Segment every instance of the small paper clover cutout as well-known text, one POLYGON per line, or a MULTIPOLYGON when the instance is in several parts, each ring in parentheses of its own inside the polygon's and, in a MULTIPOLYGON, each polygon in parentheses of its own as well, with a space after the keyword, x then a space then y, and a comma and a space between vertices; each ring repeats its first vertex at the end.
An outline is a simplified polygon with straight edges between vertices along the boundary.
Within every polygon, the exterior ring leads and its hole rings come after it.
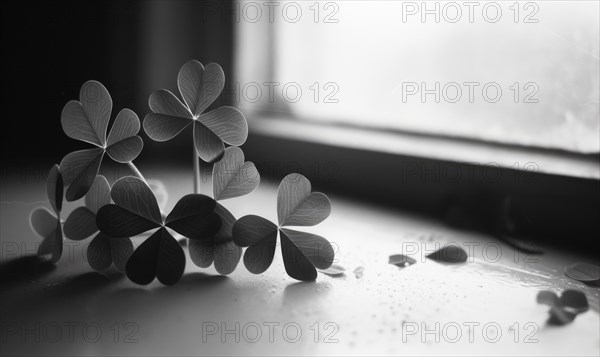
POLYGON ((579 262, 568 266, 564 269, 565 275, 572 279, 582 282, 589 285, 600 285, 600 266, 591 264, 579 262))
POLYGON ((100 231, 109 236, 117 238, 131 237, 153 229, 159 228, 135 250, 126 264, 125 271, 129 279, 138 284, 145 285, 151 283, 156 277, 163 285, 173 285, 182 277, 185 267, 185 255, 183 249, 174 237, 168 232, 167 227, 190 239, 205 239, 216 234, 221 226, 221 220, 218 214, 214 212, 216 202, 208 196, 197 194, 189 194, 179 200, 169 215, 163 220, 156 198, 149 187, 139 178, 129 176, 120 179, 113 185, 111 196, 114 203, 103 206, 97 213, 96 222, 100 231))
POLYGON ((59 165, 54 165, 51 169, 48 175, 46 189, 48 198, 54 213, 45 208, 38 208, 31 213, 30 220, 31 226, 36 233, 44 239, 38 248, 37 253, 38 256, 45 256, 49 255, 52 262, 54 263, 58 262, 62 254, 63 248, 63 237, 60 214, 62 208, 63 194, 63 182, 59 165))
POLYGON ((316 269, 327 269, 332 265, 334 258, 334 250, 330 243, 324 238, 315 234, 292 230, 284 227, 289 226, 312 226, 321 222, 329 216, 331 209, 329 200, 324 194, 317 192, 311 192, 311 184, 307 178, 299 174, 290 174, 281 181, 278 191, 277 202, 278 226, 268 220, 255 215, 244 216, 235 223, 233 229, 233 239, 236 244, 243 247, 248 247, 244 255, 244 264, 249 271, 255 274, 259 274, 265 271, 272 263, 276 246, 277 234, 280 233, 281 247, 285 269, 289 276, 295 279, 305 281, 311 281, 316 279, 317 273, 316 269))
POLYGON ((459 263, 465 263, 468 259, 468 255, 466 251, 457 245, 453 244, 449 244, 434 252, 430 254, 426 255, 426 258, 433 260, 439 263, 446 263, 450 264, 459 263))
POLYGON ((552 325, 564 325, 573 321, 577 315, 586 312, 589 308, 587 297, 583 292, 573 289, 568 289, 561 293, 560 297, 555 293, 549 290, 539 291, 537 298, 537 303, 544 304, 550 306, 548 323, 552 325))
POLYGON ((344 276, 346 271, 346 269, 342 266, 338 264, 332 264, 329 268, 325 269, 318 269, 318 271, 324 274, 334 277, 344 276))
POLYGON ((413 258, 406 255, 400 254, 389 255, 388 263, 396 266, 402 269, 409 266, 417 263, 416 259, 413 258))
POLYGON ((148 136, 154 140, 161 142, 170 140, 191 124, 193 128, 193 135, 194 145, 198 156, 205 162, 214 162, 219 160, 224 152, 224 143, 235 146, 240 146, 245 142, 248 134, 248 127, 245 117, 238 109, 228 106, 223 106, 207 113, 203 112, 213 103, 223 90, 225 78, 222 68, 217 63, 211 63, 204 67, 199 61, 191 60, 183 65, 178 74, 178 87, 185 105, 170 91, 162 89, 153 92, 149 99, 149 105, 153 113, 147 115, 143 123, 144 129, 148 136))
POLYGON ((109 183, 104 176, 98 175, 85 197, 85 206, 76 208, 68 217, 64 225, 64 233, 67 238, 75 241, 79 241, 87 238, 96 233, 98 233, 92 240, 89 245, 86 252, 88 263, 93 269, 98 271, 106 269, 113 263, 116 269, 121 272, 125 272, 125 264, 133 252, 133 244, 129 238, 114 238, 100 232, 96 224, 96 215, 99 209, 104 206, 111 203, 111 192, 109 183))
POLYGON ((66 193, 66 201, 73 201, 85 196, 95 179, 105 153, 109 155, 114 161, 121 163, 129 163, 137 157, 143 148, 143 141, 137 134, 140 128, 139 119, 135 113, 129 109, 123 109, 117 114, 107 139, 106 134, 112 110, 112 100, 108 91, 102 84, 96 81, 88 81, 83 84, 80 91, 79 101, 71 100, 64 106, 61 116, 61 124, 66 135, 74 139, 89 143, 98 148, 89 149, 72 152, 64 157, 61 163, 65 186, 69 186, 66 193))
MULTIPOLYGON (((243 250, 233 242, 232 231, 236 219, 225 207, 217 203, 214 211, 220 216, 222 224, 218 232, 207 240, 190 240, 189 245, 190 258, 198 266, 204 268, 208 267, 214 262, 215 268, 219 274, 226 275, 234 271, 238 264, 243 250)), ((253 162, 244 162, 244 155, 241 149, 234 147, 230 147, 225 150, 223 158, 213 166, 213 197, 218 201, 245 195, 255 190, 260 181, 260 176, 253 162)))

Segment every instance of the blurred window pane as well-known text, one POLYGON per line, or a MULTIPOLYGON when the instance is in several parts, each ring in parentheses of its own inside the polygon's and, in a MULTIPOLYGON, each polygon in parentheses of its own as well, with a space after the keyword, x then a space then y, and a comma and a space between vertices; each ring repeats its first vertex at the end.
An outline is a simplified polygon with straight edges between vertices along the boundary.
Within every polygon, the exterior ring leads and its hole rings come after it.
MULTIPOLYGON (((587 153, 600 152, 599 76, 600 10, 598 1, 536 1, 458 2, 354 1, 320 2, 278 2, 272 21, 263 21, 262 28, 241 18, 240 41, 250 41, 239 44, 242 81, 264 82, 269 80, 280 84, 276 91, 287 112, 298 118, 323 122, 336 122, 370 128, 419 132, 587 153), (302 90, 302 96, 296 96, 297 88, 302 90), (303 14, 296 17, 297 7, 303 14), (289 83, 286 94, 283 87, 289 83)), ((277 111, 283 107, 270 104, 277 111)))

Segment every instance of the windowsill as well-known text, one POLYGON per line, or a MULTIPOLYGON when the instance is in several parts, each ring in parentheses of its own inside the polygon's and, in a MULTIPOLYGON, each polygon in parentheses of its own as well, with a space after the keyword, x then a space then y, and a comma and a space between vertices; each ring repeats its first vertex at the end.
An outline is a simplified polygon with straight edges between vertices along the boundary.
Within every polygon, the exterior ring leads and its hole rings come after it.
POLYGON ((342 126, 336 126, 280 117, 265 117, 255 116, 250 119, 250 128, 252 133, 340 147, 376 152, 442 160, 454 162, 525 170, 557 175, 589 179, 600 179, 600 161, 596 155, 584 155, 562 151, 523 147, 478 141, 409 133, 387 132, 342 126))
MULTIPOLYGON (((277 248, 272 265, 260 276, 249 273, 241 259, 234 272, 227 277, 219 276, 213 267, 200 268, 188 260, 184 277, 174 286, 164 287, 157 280, 146 286, 136 285, 111 269, 101 273, 92 273, 84 253, 91 240, 65 242, 65 250, 55 269, 48 263, 2 265, 2 301, 0 313, 2 326, 19 326, 3 336, 2 352, 7 355, 80 355, 91 351, 109 355, 296 355, 428 355, 483 356, 491 351, 500 355, 572 355, 573 345, 563 343, 566 339, 577 344, 579 354, 598 355, 599 317, 599 289, 570 280, 563 275, 562 268, 575 261, 594 262, 591 258, 544 246, 544 256, 529 256, 487 235, 452 229, 430 219, 409 215, 333 195, 331 216, 317 226, 302 229, 326 237, 336 248, 336 263, 346 268, 345 275, 335 277, 319 274, 316 282, 298 282, 286 274, 281 251, 277 248), (574 323, 559 328, 545 328, 546 308, 536 305, 535 296, 542 287, 556 292, 575 287, 586 293, 591 310, 578 316, 574 323), (460 344, 443 337, 438 343, 423 343, 418 335, 402 334, 403 322, 418 323, 420 329, 433 328, 439 322, 459 324, 464 330, 460 344), (77 334, 52 341, 44 336, 36 343, 34 332, 42 326, 68 326, 66 321, 77 321, 76 330, 92 322, 103 329, 104 335, 91 345, 88 335, 77 334), (525 322, 540 324, 535 336, 539 343, 515 343, 508 331, 493 345, 482 338, 482 326, 489 322, 508 327, 520 322, 522 337, 531 332, 523 328, 525 322), (425 255, 447 245, 459 245, 469 252, 468 262, 452 266, 425 259, 425 255), (417 264, 401 269, 387 262, 390 254, 405 254, 417 260, 417 264), (289 338, 281 332, 288 322, 303 329, 300 342, 289 343, 297 330, 290 328, 289 338), (207 335, 202 329, 212 320, 220 332, 207 335), (114 343, 114 336, 135 338, 136 343, 114 343), (475 334, 466 330, 472 322, 482 322, 475 334), (262 337, 252 341, 255 324, 262 329, 262 337), (120 321, 120 335, 113 335, 115 323, 120 321), (327 336, 338 339, 340 343, 324 343, 327 336), (352 272, 359 266, 365 268, 362 276, 352 272), (236 322, 238 331, 250 331, 236 339, 236 322), (324 329, 325 322, 331 322, 336 329, 324 329), (321 332, 312 335, 317 321, 321 332), (480 339, 470 343, 468 335, 480 339)), ((3 196, 29 197, 27 204, 2 201, 2 244, 10 249, 3 250, 2 263, 34 253, 39 239, 28 227, 30 210, 46 197, 38 185, 17 180, 4 183, 0 189, 3 196)), ((276 221, 277 184, 261 184, 256 191, 240 199, 227 200, 224 204, 235 217, 254 214, 276 221)), ((162 180, 169 191, 171 204, 191 191, 192 185, 188 167, 172 170, 156 168, 143 172, 150 178, 162 180)), ((65 218, 77 207, 78 203, 65 203, 63 213, 65 218)), ((141 244, 143 238, 133 238, 135 245, 141 244)))

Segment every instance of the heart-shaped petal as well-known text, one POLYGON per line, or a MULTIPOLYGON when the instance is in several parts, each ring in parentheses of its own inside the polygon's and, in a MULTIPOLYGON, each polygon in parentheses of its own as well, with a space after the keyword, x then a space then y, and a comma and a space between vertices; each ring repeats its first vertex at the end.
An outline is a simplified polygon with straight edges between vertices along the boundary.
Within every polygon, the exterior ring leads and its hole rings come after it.
POLYGON ((206 268, 210 267, 213 263, 214 259, 214 241, 193 240, 189 240, 189 251, 190 257, 193 263, 197 266, 202 268, 206 268))
POLYGON ((277 226, 268 220, 259 216, 253 215, 248 215, 241 218, 235 222, 232 232, 234 242, 241 247, 246 247, 251 246, 268 237, 274 232, 277 233, 277 226))
POLYGON ((51 262, 55 263, 59 261, 63 251, 63 240, 61 224, 59 220, 55 220, 55 227, 53 231, 46 235, 38 248, 37 253, 38 256, 50 256, 51 262))
POLYGON ((396 254, 394 255, 390 255, 388 261, 389 264, 391 264, 395 265, 400 268, 404 268, 417 263, 416 259, 413 258, 405 255, 400 254, 396 254))
POLYGON ((138 156, 143 147, 143 143, 142 138, 136 135, 139 131, 140 127, 139 119, 135 113, 128 109, 123 109, 118 114, 112 127, 108 138, 106 151, 113 160, 122 163, 130 162, 138 156))
POLYGON ((272 263, 276 246, 277 232, 277 226, 271 222, 261 217, 253 215, 249 215, 241 218, 235 223, 232 232, 234 242, 239 246, 244 247, 248 247, 244 255, 244 263, 247 269, 252 273, 259 274, 265 271, 272 263))
POLYGON ((115 182, 111 191, 111 196, 115 204, 125 209, 159 225, 162 225, 162 219, 156 198, 147 184, 139 178, 131 176, 127 176, 122 178, 115 182))
POLYGON ((96 225, 101 232, 111 237, 118 238, 127 238, 132 237, 152 229, 160 227, 160 224, 146 218, 129 210, 114 204, 110 204, 102 207, 98 212, 96 218, 96 225))
POLYGON ((242 248, 238 246, 231 240, 223 243, 216 243, 214 251, 214 264, 215 268, 219 274, 223 275, 227 275, 233 272, 236 268, 240 260, 242 253, 242 248))
POLYGON ((331 209, 330 201, 325 194, 318 192, 312 192, 303 200, 287 218, 283 223, 282 226, 313 226, 323 221, 330 215, 331 209))
POLYGON ((163 228, 164 229, 158 230, 161 232, 160 243, 157 262, 157 278, 163 285, 173 285, 180 279, 184 272, 186 260, 183 249, 176 239, 169 234, 167 230, 163 228))
POLYGON ((191 239, 207 239, 214 235, 221 227, 221 220, 217 213, 214 211, 216 203, 215 200, 207 196, 199 194, 189 194, 180 199, 165 220, 165 225, 179 233, 191 239))
POLYGON ((95 215, 100 208, 105 205, 110 204, 111 199, 110 194, 110 186, 108 182, 105 177, 101 175, 97 175, 90 189, 85 197, 85 206, 95 215))
POLYGON ((314 281, 317 276, 317 272, 314 266, 296 245, 289 240, 285 233, 281 230, 281 248, 285 269, 288 275, 293 278, 302 281, 314 281))
POLYGON ((212 131, 199 122, 195 120, 193 129, 194 143, 197 154, 203 161, 210 163, 220 160, 224 153, 224 144, 212 131))
POLYGON ((206 162, 212 162, 219 161, 223 155, 225 148, 221 139, 201 123, 195 120, 194 125, 194 145, 196 149, 196 152, 201 159, 206 162))
POLYGON ((200 240, 190 240, 190 256, 193 262, 197 265, 204 268, 210 266, 214 259, 215 268, 220 274, 225 275, 229 274, 234 271, 238 264, 241 257, 242 249, 233 242, 232 234, 234 225, 236 221, 234 216, 223 206, 217 203, 213 212, 220 217, 221 225, 219 230, 210 239, 200 240))
POLYGON ((217 200, 222 200, 242 196, 252 192, 260 184, 260 176, 255 166, 252 162, 244 162, 244 155, 241 149, 237 147, 230 147, 225 150, 223 158, 213 166, 213 197, 217 200))
POLYGON ((223 141, 229 145, 240 146, 246 141, 248 134, 248 127, 247 122, 242 112, 233 107, 227 106, 223 106, 206 113, 199 116, 197 120, 204 125, 215 134, 223 141))
POLYGON ((545 304, 551 306, 555 305, 560 303, 559 297, 554 292, 546 290, 542 291, 540 291, 537 296, 537 302, 543 304, 545 304))
POLYGON ((157 231, 147 239, 135 250, 126 264, 126 274, 129 279, 135 283, 142 285, 146 285, 150 283, 156 278, 157 266, 156 262, 160 245, 160 238, 162 234, 162 229, 157 231))
POLYGON ((553 291, 540 291, 537 296, 537 302, 549 305, 550 307, 548 323, 552 325, 564 325, 573 321, 579 313, 583 313, 589 309, 589 305, 585 294, 578 290, 570 289, 562 292, 560 298, 553 291))
POLYGON ((208 268, 214 261, 215 268, 220 275, 228 275, 234 271, 238 264, 242 254, 242 249, 231 241, 220 244, 216 244, 213 242, 207 242, 195 240, 191 240, 189 249, 191 258, 194 264, 202 268, 208 268))
POLYGON ((562 306, 571 310, 577 313, 581 313, 587 311, 589 307, 588 301, 586 295, 581 291, 572 289, 567 290, 563 291, 560 297, 560 302, 562 306))
POLYGON ((213 238, 216 243, 223 243, 228 242, 233 240, 233 227, 236 222, 236 220, 229 210, 226 209, 222 204, 216 203, 214 210, 215 214, 219 216, 221 223, 219 230, 215 234, 213 238))
POLYGON ((191 119, 194 118, 192 114, 186 107, 172 92, 163 89, 159 89, 151 94, 149 100, 149 105, 151 109, 154 113, 163 114, 176 117, 191 119))
POLYGON ((113 124, 110 131, 107 142, 107 148, 121 141, 137 135, 140 129, 140 122, 138 116, 132 110, 125 108, 120 111, 117 115, 113 124))
POLYGON ((143 148, 143 142, 142 138, 136 135, 120 141, 110 146, 106 150, 107 154, 115 161, 121 163, 128 163, 134 160, 141 152, 143 148))
POLYGON ((98 231, 96 224, 96 215, 86 207, 77 207, 67 218, 64 225, 64 234, 69 239, 77 241, 85 239, 98 231))
POLYGON ((126 265, 126 273, 130 280, 138 284, 145 285, 151 283, 156 277, 163 285, 171 285, 177 282, 183 274, 185 267, 185 255, 183 250, 179 244, 168 232, 165 228, 161 228, 142 243, 134 252, 131 256, 126 265))
POLYGON ((206 108, 212 104, 221 93, 223 89, 225 81, 225 76, 221 67, 215 63, 210 63, 205 67, 198 61, 194 60, 190 60, 182 66, 178 74, 178 86, 184 100, 190 111, 196 116, 200 115, 206 108))
POLYGON ((73 139, 83 141, 100 147, 104 146, 102 142, 88 118, 80 102, 72 100, 67 103, 63 108, 61 115, 61 123, 63 130, 67 136, 73 139))
POLYGON ((109 238, 110 241, 111 255, 113 263, 116 269, 121 272, 125 272, 126 263, 132 254, 134 250, 133 245, 130 239, 126 238, 109 238))
POLYGON ((126 263, 133 252, 133 245, 130 239, 112 238, 100 232, 94 238, 88 247, 87 252, 87 256, 88 262, 93 269, 98 271, 107 269, 113 262, 117 271, 124 272, 126 263))
POLYGON ((99 271, 106 269, 111 265, 112 261, 111 254, 111 250, 109 238, 101 232, 93 238, 88 247, 86 254, 88 263, 92 269, 99 271))
POLYGON ((94 81, 88 81, 82 85, 79 96, 81 104, 88 119, 103 146, 106 142, 106 133, 112 110, 112 100, 108 91, 100 82, 94 81))
POLYGON ((51 205, 57 215, 59 214, 62 208, 63 194, 63 181, 59 166, 55 164, 51 169, 48 175, 46 189, 48 198, 51 205))
MULTIPOLYGON (((335 253, 330 243, 324 238, 315 234, 287 229, 282 229, 280 229, 283 238, 284 235, 304 257, 314 266, 319 269, 328 269, 333 263, 335 253)), ((284 248, 282 242, 282 251, 284 248)), ((293 263, 292 261, 287 263, 293 263)))
POLYGON ((278 190, 277 203, 278 220, 280 226, 312 226, 318 224, 328 217, 331 211, 331 207, 328 198, 324 194, 316 192, 311 193, 311 185, 309 180, 301 174, 289 174, 281 182, 278 190))
POLYGON ((74 201, 84 196, 89 190, 94 181, 99 169, 104 153, 104 149, 99 148, 76 151, 65 156, 61 162, 60 166, 64 184, 69 186, 66 193, 66 197, 67 201, 74 201))
POLYGON ((106 145, 106 133, 112 109, 112 100, 109 93, 103 85, 96 81, 88 81, 81 86, 80 93, 80 101, 71 101, 67 103, 63 109, 61 116, 61 124, 66 135, 74 139, 84 141, 102 147, 106 145))
POLYGON ((547 322, 551 325, 564 325, 569 323, 573 321, 576 317, 577 313, 567 310, 563 307, 559 305, 553 305, 550 309, 549 313, 550 317, 547 322))
POLYGON ((275 230, 257 243, 247 248, 244 254, 244 264, 248 271, 254 274, 261 274, 269 268, 273 260, 276 248, 277 230, 275 230))
POLYGON ((41 237, 45 237, 53 233, 56 228, 57 217, 53 215, 50 211, 43 207, 35 210, 31 213, 30 218, 30 223, 33 230, 41 237))
POLYGON ((143 123, 144 130, 149 137, 155 141, 162 142, 170 140, 181 132, 189 125, 193 123, 193 121, 188 119, 163 114, 151 113, 146 116, 143 123))

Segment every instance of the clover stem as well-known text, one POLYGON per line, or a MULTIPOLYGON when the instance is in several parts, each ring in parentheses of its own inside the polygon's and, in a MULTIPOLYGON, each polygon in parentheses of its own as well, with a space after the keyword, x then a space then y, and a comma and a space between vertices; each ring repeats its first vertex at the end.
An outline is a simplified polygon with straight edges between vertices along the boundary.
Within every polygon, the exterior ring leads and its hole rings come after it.
POLYGON ((136 176, 146 183, 148 186, 148 182, 147 181, 142 174, 134 164, 131 161, 127 163, 127 164, 129 168, 133 173, 136 176))
POLYGON ((193 161, 194 181, 194 193, 199 195, 200 191, 200 181, 201 183, 200 167, 199 160, 195 147, 193 149, 193 161))

